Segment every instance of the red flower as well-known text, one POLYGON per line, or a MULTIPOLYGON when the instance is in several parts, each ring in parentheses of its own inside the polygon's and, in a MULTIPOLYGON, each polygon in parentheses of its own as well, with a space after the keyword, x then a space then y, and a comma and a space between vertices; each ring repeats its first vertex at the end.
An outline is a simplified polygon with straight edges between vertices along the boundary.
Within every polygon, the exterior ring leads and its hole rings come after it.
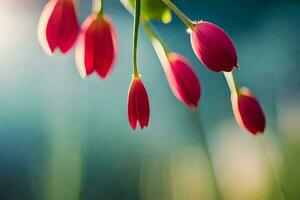
POLYGON ((96 14, 92 14, 87 18, 82 27, 82 30, 80 35, 76 50, 76 62, 81 76, 84 77, 91 74, 94 70, 99 74, 101 78, 106 78, 111 71, 113 67, 117 53, 117 44, 116 33, 114 27, 112 23, 108 17, 96 14))
POLYGON ((73 0, 50 0, 45 7, 40 17, 38 28, 38 36, 40 43, 42 47, 49 55, 53 53, 57 47, 60 49, 62 53, 66 53, 73 45, 76 40, 78 34, 79 28, 74 2, 73 0))
POLYGON ((265 117, 261 107, 259 103, 249 90, 245 88, 241 88, 238 94, 234 94, 232 97, 232 105, 235 117, 239 125, 246 129, 250 132, 255 135, 258 133, 263 133, 265 129, 265 117))
POLYGON ((164 65, 163 66, 169 85, 171 88, 175 96, 181 101, 188 106, 192 108, 193 108, 197 107, 200 97, 201 93, 200 82, 195 72, 188 61, 182 56, 176 53, 168 53, 168 60, 169 62, 164 65))
POLYGON ((137 129, 136 128, 137 122, 139 122, 141 128, 147 127, 149 122, 150 113, 150 109, 147 91, 146 90, 140 77, 133 77, 133 78, 130 85, 128 96, 128 116, 129 122, 133 130, 137 129))
POLYGON ((236 50, 232 41, 225 31, 220 28, 214 24, 208 22, 200 21, 191 31, 191 43, 194 51, 197 56, 204 65, 212 71, 217 72, 223 71, 228 72, 232 71, 234 67, 238 68, 237 59, 237 55, 236 50))

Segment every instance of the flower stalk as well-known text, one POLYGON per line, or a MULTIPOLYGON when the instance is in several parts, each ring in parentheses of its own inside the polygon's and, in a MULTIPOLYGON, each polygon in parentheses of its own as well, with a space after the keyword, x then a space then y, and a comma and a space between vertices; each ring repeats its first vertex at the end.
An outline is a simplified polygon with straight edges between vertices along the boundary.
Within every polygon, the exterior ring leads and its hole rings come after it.
POLYGON ((169 66, 168 56, 169 52, 165 45, 163 43, 159 38, 154 32, 148 23, 143 21, 143 27, 145 32, 153 47, 163 67, 164 66, 169 66))
POLYGON ((104 12, 104 7, 103 0, 92 0, 92 11, 98 14, 98 16, 103 16, 104 12))
POLYGON ((135 3, 134 23, 134 27, 133 44, 133 73, 134 77, 139 77, 139 72, 137 62, 137 50, 138 36, 139 30, 140 16, 141 6, 141 2, 140 0, 136 0, 135 3))
POLYGON ((232 72, 225 72, 223 73, 225 78, 227 82, 227 84, 231 92, 231 94, 238 94, 239 92, 239 86, 238 86, 236 81, 232 72))
POLYGON ((188 28, 193 29, 195 25, 192 20, 189 19, 176 5, 169 0, 162 0, 162 2, 163 2, 176 14, 179 18, 187 27, 188 28))
POLYGON ((267 145, 264 138, 259 138, 260 140, 261 145, 263 150, 263 152, 267 161, 267 165, 269 166, 269 169, 271 173, 271 175, 278 190, 279 195, 281 200, 285 200, 285 196, 281 185, 275 169, 273 166, 272 162, 271 157, 268 150, 267 145))
POLYGON ((197 128, 199 131, 199 142, 201 142, 201 144, 200 144, 203 148, 204 151, 207 158, 207 161, 210 172, 212 179, 212 184, 214 185, 215 193, 216 196, 215 199, 223 199, 220 190, 217 179, 214 166, 213 163, 211 152, 208 145, 208 141, 206 136, 202 121, 197 112, 193 113, 194 122, 197 127, 197 128))

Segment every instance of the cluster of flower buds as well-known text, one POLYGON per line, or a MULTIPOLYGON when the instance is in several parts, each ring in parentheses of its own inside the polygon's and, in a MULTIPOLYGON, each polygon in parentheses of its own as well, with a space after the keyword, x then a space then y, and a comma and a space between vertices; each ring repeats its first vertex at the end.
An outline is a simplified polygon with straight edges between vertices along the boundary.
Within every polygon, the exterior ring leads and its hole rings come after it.
POLYGON ((50 0, 44 8, 39 21, 38 30, 38 35, 41 46, 50 55, 58 48, 62 53, 66 53, 73 47, 76 41, 76 62, 80 75, 83 77, 87 76, 95 72, 102 78, 106 78, 112 70, 117 53, 117 36, 112 22, 103 12, 102 8, 97 12, 92 13, 84 22, 80 31, 76 8, 74 0, 50 0))
MULTIPOLYGON (((76 42, 76 65, 82 78, 95 72, 103 79, 109 75, 113 68, 117 54, 117 35, 113 23, 104 13, 102 4, 100 9, 92 13, 85 21, 80 30, 74 0, 50 0, 44 9, 41 15, 38 27, 38 36, 42 47, 48 54, 52 54, 57 48, 63 53, 68 52, 76 42)), ((200 61, 210 70, 214 72, 231 72, 235 68, 239 68, 236 50, 234 45, 231 39, 226 32, 215 24, 205 21, 193 22, 186 17, 170 0, 160 0, 167 6, 180 18, 187 27, 190 34, 192 48, 200 61)), ((194 109, 198 106, 201 95, 201 86, 200 81, 189 61, 183 56, 177 53, 169 52, 152 30, 147 21, 143 21, 144 28, 156 51, 160 60, 169 85, 172 91, 177 98, 188 107, 194 109)), ((139 73, 137 65, 137 58, 136 54, 137 50, 138 30, 140 19, 143 20, 141 13, 141 0, 135 0, 135 5, 130 8, 135 8, 134 39, 133 52, 134 56, 133 77, 129 88, 128 97, 128 115, 129 123, 134 131, 138 123, 142 129, 148 126, 150 115, 150 108, 148 95, 139 73)), ((230 83, 236 84, 234 80, 227 80, 232 93, 232 104, 235 117, 239 124, 253 134, 262 133, 265 128, 265 118, 262 110, 258 102, 249 90, 239 88, 235 86, 231 88, 230 83)))

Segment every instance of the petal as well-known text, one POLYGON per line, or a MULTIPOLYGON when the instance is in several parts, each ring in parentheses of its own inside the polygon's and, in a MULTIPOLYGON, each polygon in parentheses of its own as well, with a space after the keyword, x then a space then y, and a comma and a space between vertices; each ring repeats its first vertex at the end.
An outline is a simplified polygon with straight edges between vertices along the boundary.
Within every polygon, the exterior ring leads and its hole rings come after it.
POLYGON ((133 78, 133 80, 132 80, 129 88, 128 97, 128 119, 131 126, 134 131, 136 128, 137 122, 136 105, 136 85, 133 78))
POLYGON ((111 22, 107 17, 102 17, 104 18, 98 18, 97 32, 95 44, 95 50, 94 67, 97 72, 100 76, 102 78, 106 78, 113 68, 113 64, 114 64, 117 52, 117 40, 116 33, 114 27, 111 22))
POLYGON ((94 70, 94 61, 96 32, 96 28, 97 24, 96 19, 97 15, 96 14, 92 14, 85 20, 82 26, 80 36, 79 34, 78 41, 76 47, 76 61, 77 67, 81 76, 81 77, 85 77, 86 75, 90 75, 94 70))
POLYGON ((136 106, 137 118, 139 122, 141 129, 148 126, 150 113, 150 109, 148 95, 146 90, 141 80, 139 79, 138 78, 137 85, 136 106))
POLYGON ((60 30, 59 47, 62 52, 65 53, 72 47, 76 40, 78 35, 79 29, 79 25, 76 12, 75 9, 74 1, 72 0, 62 0, 63 3, 64 1, 63 11, 63 15, 61 21, 60 30))
POLYGON ((97 25, 96 16, 92 16, 88 19, 86 20, 90 21, 90 25, 86 31, 85 36, 85 45, 84 60, 85 64, 86 74, 89 75, 94 71, 95 60, 96 52, 97 30, 97 25))
POLYGON ((50 0, 46 5, 43 10, 39 20, 38 29, 38 38, 41 45, 44 51, 49 55, 51 55, 57 46, 58 44, 59 32, 59 28, 61 21, 63 5, 61 1, 59 0, 50 0))
POLYGON ((87 74, 85 64, 85 32, 81 32, 78 38, 78 39, 75 52, 75 59, 77 68, 81 77, 84 78, 85 78, 87 74))

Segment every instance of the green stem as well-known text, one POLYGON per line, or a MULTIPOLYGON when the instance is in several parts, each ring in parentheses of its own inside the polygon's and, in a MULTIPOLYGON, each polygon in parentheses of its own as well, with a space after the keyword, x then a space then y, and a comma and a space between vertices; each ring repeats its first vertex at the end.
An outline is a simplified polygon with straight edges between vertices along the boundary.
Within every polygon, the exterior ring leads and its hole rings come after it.
POLYGON ((278 190, 279 195, 282 200, 285 200, 285 196, 282 188, 278 177, 275 169, 273 166, 272 162, 271 157, 268 152, 266 142, 265 143, 264 138, 259 138, 260 140, 261 145, 265 155, 267 162, 268 166, 269 166, 272 177, 276 186, 278 190))
POLYGON ((100 0, 101 7, 100 10, 99 15, 103 16, 104 12, 104 2, 103 4, 104 0, 100 0))
POLYGON ((142 21, 143 27, 145 32, 147 36, 151 42, 153 46, 156 51, 159 50, 160 52, 162 48, 164 54, 167 55, 168 55, 169 52, 167 48, 155 33, 149 24, 150 23, 148 23, 144 21, 142 21))
POLYGON ((137 62, 137 51, 138 35, 139 31, 140 13, 140 9, 141 5, 140 0, 136 0, 135 2, 135 6, 134 23, 134 27, 133 44, 133 67, 134 77, 139 77, 139 72, 137 62))
POLYGON ((239 86, 238 86, 236 81, 234 77, 232 72, 225 72, 223 73, 227 82, 229 88, 232 94, 238 94, 239 92, 239 86))
MULTIPOLYGON (((155 51, 158 56, 160 61, 163 66, 167 66, 164 64, 168 64, 167 56, 169 51, 163 43, 155 33, 148 22, 144 21, 142 17, 141 18, 141 22, 143 26, 143 28, 153 47, 155 51)), ((132 7, 128 2, 127 0, 120 0, 120 1, 124 7, 128 10, 128 12, 134 15, 134 12, 132 7)))
POLYGON ((163 44, 153 31, 150 26, 147 22, 143 22, 143 27, 147 36, 149 39, 158 57, 164 71, 167 72, 166 70, 170 67, 170 62, 169 64, 168 55, 169 51, 168 50, 163 44))
POLYGON ((204 129, 201 118, 198 115, 196 111, 194 114, 193 112, 194 119, 197 126, 198 131, 199 129, 199 133, 200 139, 199 137, 199 142, 201 142, 201 147, 202 145, 205 154, 207 158, 207 161, 211 176, 213 185, 215 190, 215 195, 216 195, 215 199, 219 200, 223 198, 222 197, 218 183, 215 172, 215 168, 214 168, 212 156, 209 147, 208 142, 204 129))
POLYGON ((188 28, 192 29, 196 26, 195 25, 181 10, 174 4, 169 0, 162 0, 162 2, 163 2, 177 15, 180 19, 188 28))

